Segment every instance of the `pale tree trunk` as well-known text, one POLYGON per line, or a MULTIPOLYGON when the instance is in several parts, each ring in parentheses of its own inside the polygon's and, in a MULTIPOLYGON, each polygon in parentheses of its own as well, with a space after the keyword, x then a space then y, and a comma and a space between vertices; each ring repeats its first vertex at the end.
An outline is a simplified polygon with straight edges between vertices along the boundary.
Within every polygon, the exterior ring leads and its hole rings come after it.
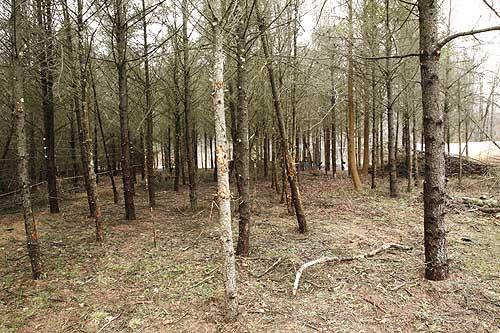
POLYGON ((17 141, 17 153, 18 161, 17 168, 19 180, 19 186, 21 190, 22 204, 28 254, 31 265, 33 279, 37 280, 42 278, 42 269, 40 245, 39 245, 36 221, 33 214, 31 201, 30 182, 28 168, 29 154, 27 153, 24 102, 24 70, 23 66, 24 48, 22 34, 24 14, 23 12, 24 8, 21 0, 13 0, 11 8, 13 57, 14 81, 13 93, 14 97, 17 141))
POLYGON ((291 156, 289 149, 288 138, 285 127, 284 117, 281 108, 280 96, 278 92, 274 70, 272 63, 272 55, 268 44, 267 35, 265 31, 266 26, 263 17, 261 16, 258 1, 255 4, 255 9, 257 17, 264 56, 266 60, 266 65, 270 81, 274 107, 275 110, 277 123, 280 136, 282 151, 284 155, 288 181, 291 188, 292 201, 295 211, 300 233, 307 233, 307 225, 306 221, 297 179, 297 174, 294 161, 291 156))
POLYGON ((79 103, 77 102, 76 113, 79 132, 81 159, 82 160, 87 197, 90 211, 90 215, 94 218, 96 227, 96 241, 103 242, 103 232, 100 208, 99 206, 96 179, 96 175, 94 171, 91 146, 92 144, 92 139, 90 136, 90 130, 89 111, 87 99, 87 91, 88 65, 84 47, 84 32, 83 9, 83 0, 77 0, 77 46, 78 62, 76 74, 77 78, 77 83, 79 103))
POLYGON ((191 100, 190 81, 191 77, 189 60, 189 47, 188 30, 187 26, 188 22, 188 0, 183 0, 183 8, 182 12, 183 18, 182 32, 183 52, 184 104, 184 116, 185 124, 184 128, 185 150, 188 169, 189 191, 190 205, 191 209, 197 209, 197 194, 196 173, 197 165, 195 165, 192 143, 192 137, 191 126, 192 122, 191 105, 191 100))
POLYGON ((125 208, 125 220, 136 220, 133 192, 133 186, 130 165, 130 151, 128 121, 128 106, 127 83, 127 61, 126 57, 127 43, 127 39, 126 0, 115 0, 115 20, 114 24, 116 44, 115 45, 117 74, 118 74, 120 128, 121 152, 121 164, 123 185, 125 208))
POLYGON ((419 10, 420 46, 421 53, 420 59, 422 94, 422 101, 424 120, 425 153, 424 214, 424 240, 426 269, 425 270, 425 278, 432 280, 445 280, 449 274, 445 226, 444 222, 445 194, 445 167, 443 130, 443 112, 440 108, 439 97, 439 62, 440 50, 435 48, 438 42, 438 29, 439 5, 437 1, 431 0, 418 0, 419 10))
POLYGON ((146 164, 147 182, 149 205, 151 207, 155 207, 155 175, 154 162, 153 139, 153 111, 151 105, 151 89, 149 65, 148 43, 147 38, 147 24, 145 0, 142 0, 143 22, 144 62, 145 88, 145 100, 144 109, 146 121, 146 164))
POLYGON ((226 313, 228 320, 233 321, 237 318, 238 312, 238 303, 236 281, 235 255, 233 246, 231 220, 231 211, 230 204, 231 196, 229 182, 227 147, 227 140, 224 101, 224 61, 222 27, 222 23, 219 19, 223 12, 221 0, 213 0, 211 3, 214 16, 211 21, 213 33, 213 89, 212 96, 215 120, 216 146, 216 156, 218 164, 217 191, 222 248, 224 258, 223 273, 225 281, 225 291, 226 313))
POLYGON ((349 27, 348 48, 348 72, 347 74, 348 104, 348 166, 355 190, 361 190, 361 181, 358 173, 358 169, 356 164, 355 137, 355 112, 354 107, 353 84, 354 79, 353 62, 353 41, 354 43, 353 34, 353 18, 352 0, 348 0, 349 27))
MULTIPOLYGON (((249 129, 248 110, 247 91, 248 87, 247 80, 247 61, 246 63, 247 52, 246 23, 248 19, 246 3, 246 0, 238 0, 237 7, 237 16, 239 16, 237 30, 237 49, 236 53, 237 57, 237 115, 236 138, 235 152, 236 158, 235 162, 237 184, 239 195, 238 202, 240 218, 239 225, 239 234, 237 248, 237 254, 244 256, 249 256, 249 242, 251 209, 250 194, 249 145, 249 129)), ((267 146, 263 148, 267 151, 267 146)))

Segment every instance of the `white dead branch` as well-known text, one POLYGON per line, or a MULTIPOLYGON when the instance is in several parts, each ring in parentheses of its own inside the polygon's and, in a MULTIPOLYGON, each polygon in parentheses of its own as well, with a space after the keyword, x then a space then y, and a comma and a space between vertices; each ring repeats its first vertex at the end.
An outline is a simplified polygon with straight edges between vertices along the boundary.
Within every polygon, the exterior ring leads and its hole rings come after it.
POLYGON ((295 296, 299 287, 300 279, 304 271, 308 268, 314 265, 322 263, 335 262, 337 263, 344 262, 359 260, 367 258, 372 257, 386 250, 392 249, 403 250, 410 250, 411 248, 406 246, 394 243, 387 243, 376 249, 370 252, 354 256, 348 257, 322 257, 318 259, 304 263, 297 271, 294 283, 292 294, 295 296))

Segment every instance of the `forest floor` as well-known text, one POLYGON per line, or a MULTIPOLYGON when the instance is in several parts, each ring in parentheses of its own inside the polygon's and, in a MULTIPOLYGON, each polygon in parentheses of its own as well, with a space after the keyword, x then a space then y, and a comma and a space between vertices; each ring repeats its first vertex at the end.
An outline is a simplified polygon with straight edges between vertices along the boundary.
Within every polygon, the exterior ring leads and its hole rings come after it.
MULTIPOLYGON (((187 209, 188 201, 187 188, 180 193, 165 191, 158 192, 157 209, 151 214, 147 207, 146 194, 138 185, 136 199, 138 220, 133 222, 122 221, 123 206, 113 204, 110 188, 101 186, 102 213, 105 224, 105 242, 101 246, 94 243, 94 224, 87 217, 87 203, 83 193, 73 194, 63 201, 61 214, 51 215, 46 211, 36 212, 41 238, 46 278, 40 281, 32 281, 26 253, 23 226, 21 214, 2 215, 0 221, 0 332, 284 332, 500 332, 500 218, 452 204, 446 217, 451 276, 446 282, 431 282, 423 279, 423 207, 421 189, 416 187, 411 194, 403 193, 399 199, 389 199, 386 183, 371 191, 368 184, 359 194, 354 191, 348 178, 333 180, 329 177, 303 174, 301 186, 310 230, 308 235, 298 234, 294 216, 289 216, 267 181, 258 182, 254 189, 250 258, 237 258, 239 298, 241 313, 238 323, 226 324, 223 317, 223 286, 220 268, 220 249, 216 208, 211 205, 216 183, 200 184, 200 208, 195 213, 187 209), (389 241, 412 247, 410 251, 392 250, 364 260, 341 264, 323 264, 312 267, 304 273, 297 296, 291 294, 296 269, 304 262, 323 256, 360 254, 374 249, 389 241), (154 248, 154 234, 158 244, 154 248)), ((499 178, 466 178, 461 189, 451 180, 448 187, 451 197, 488 195, 500 197, 499 178)), ((233 223, 236 237, 237 223, 236 217, 233 223)))

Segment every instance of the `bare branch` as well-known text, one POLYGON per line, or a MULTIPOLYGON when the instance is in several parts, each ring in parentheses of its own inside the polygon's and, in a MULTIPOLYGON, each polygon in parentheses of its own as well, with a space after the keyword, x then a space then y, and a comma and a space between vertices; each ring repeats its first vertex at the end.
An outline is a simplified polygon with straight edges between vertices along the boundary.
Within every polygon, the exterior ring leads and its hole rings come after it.
POLYGON ((435 51, 439 51, 448 43, 455 39, 460 37, 471 36, 481 33, 493 31, 500 31, 500 25, 496 25, 498 26, 494 26, 482 29, 473 30, 462 32, 457 33, 450 35, 437 44, 435 48, 435 51))

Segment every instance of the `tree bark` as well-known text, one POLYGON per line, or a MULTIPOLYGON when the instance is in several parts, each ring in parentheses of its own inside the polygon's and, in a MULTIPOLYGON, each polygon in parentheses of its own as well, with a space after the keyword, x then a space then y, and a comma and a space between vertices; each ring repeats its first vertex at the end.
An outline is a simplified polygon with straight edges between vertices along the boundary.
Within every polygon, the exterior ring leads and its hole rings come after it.
POLYGON ((212 1, 213 16, 212 20, 213 40, 213 76, 214 74, 212 95, 215 120, 215 130, 217 141, 216 149, 218 164, 218 189, 217 194, 219 210, 219 221, 221 229, 222 252, 224 256, 223 274, 225 279, 225 291, 226 313, 227 318, 231 321, 237 320, 238 312, 238 304, 236 280, 235 255, 233 247, 231 220, 231 213, 230 202, 231 196, 229 182, 227 151, 227 143, 226 126, 224 104, 224 58, 223 47, 222 24, 218 16, 223 14, 221 0, 212 1))
POLYGON ((418 0, 419 12, 420 47, 421 52, 420 57, 421 80, 422 90, 422 101, 424 120, 425 154, 424 213, 424 240, 426 269, 425 270, 425 278, 432 280, 445 280, 449 274, 446 244, 446 234, 444 221, 445 193, 445 166, 443 132, 443 113, 439 105, 439 64, 440 50, 434 48, 438 41, 438 28, 439 6, 435 0, 418 0))
POLYGON ((348 166, 354 186, 357 191, 361 190, 361 181, 358 172, 356 162, 355 139, 355 112, 354 107, 353 84, 354 77, 353 68, 353 17, 352 0, 348 0, 349 27, 348 48, 348 71, 347 75, 348 103, 348 166))
POLYGON ((288 180, 290 184, 293 203, 300 233, 307 233, 307 224, 304 213, 301 196, 297 180, 297 174, 294 162, 291 156, 289 149, 287 133, 285 127, 284 119, 281 107, 280 97, 277 89, 272 60, 272 53, 267 40, 267 35, 265 29, 265 23, 263 17, 261 16, 258 1, 255 2, 255 7, 261 38, 261 43, 266 61, 266 65, 271 86, 274 108, 281 142, 282 150, 284 154, 288 180))
POLYGON ((196 172, 197 167, 194 160, 195 160, 192 147, 191 124, 192 120, 191 107, 191 100, 190 81, 191 77, 189 59, 189 47, 188 30, 187 26, 188 22, 188 0, 183 0, 183 19, 182 31, 183 53, 184 104, 184 135, 186 150, 185 148, 186 154, 185 158, 187 161, 188 170, 189 190, 190 206, 193 210, 197 208, 197 195, 196 172))
POLYGON ((33 279, 37 280, 42 278, 42 269, 40 245, 38 240, 37 225, 33 214, 31 200, 30 181, 28 169, 29 154, 27 153, 26 138, 26 127, 24 105, 24 67, 23 69, 25 46, 23 43, 22 29, 24 28, 24 10, 23 1, 17 0, 13 0, 11 6, 13 61, 14 87, 13 87, 15 119, 17 142, 17 154, 18 160, 17 169, 21 191, 23 215, 26 235, 26 243, 32 270, 32 275, 33 279))
POLYGON ((55 109, 54 105, 53 86, 54 82, 53 75, 53 69, 55 65, 53 45, 53 32, 52 1, 48 0, 44 1, 40 0, 36 0, 38 26, 40 30, 41 52, 39 52, 40 72, 40 79, 42 94, 42 105, 44 124, 44 143, 46 167, 46 177, 48 189, 49 205, 51 213, 59 213, 59 209, 57 183, 57 169, 55 155, 55 141, 54 118, 55 109))
MULTIPOLYGON (((247 92, 248 86, 247 81, 247 61, 246 63, 247 52, 246 23, 248 19, 246 4, 246 0, 238 0, 236 14, 239 18, 237 28, 237 49, 236 53, 237 63, 237 110, 236 143, 235 149, 236 160, 235 160, 237 184, 239 195, 238 201, 240 218, 239 225, 239 234, 236 254, 244 256, 249 256, 251 206, 250 197, 249 146, 249 128, 248 109, 247 92)), ((264 147, 265 153, 268 147, 264 147)))
POLYGON ((127 60, 126 56, 127 46, 127 29, 126 8, 124 0, 115 0, 116 9, 115 18, 115 31, 116 63, 118 78, 119 102, 120 128, 121 152, 121 163, 125 208, 125 220, 136 220, 133 192, 132 175, 130 163, 130 149, 129 140, 128 117, 127 72, 127 60))
POLYGON ((115 204, 119 204, 119 197, 114 178, 114 167, 111 160, 109 155, 104 131, 102 121, 100 110, 97 97, 97 92, 96 90, 94 77, 92 75, 92 87, 94 99, 95 109, 97 116, 97 120, 100 130, 104 153, 107 165, 108 172, 113 192, 113 199, 115 204))
POLYGON ((78 61, 76 74, 77 76, 77 92, 79 101, 76 108, 76 115, 79 132, 81 158, 82 160, 87 197, 90 211, 90 216, 94 218, 96 229, 96 242, 103 242, 103 230, 97 190, 96 175, 94 171, 92 153, 91 147, 92 141, 90 134, 90 123, 87 90, 88 68, 87 57, 84 47, 84 32, 83 7, 83 0, 77 0, 77 49, 78 61))
POLYGON ((144 110, 146 121, 146 160, 147 182, 149 206, 154 209, 155 206, 155 173, 154 162, 153 139, 153 112, 151 102, 151 85, 150 80, 149 59, 147 33, 147 20, 145 0, 142 0, 143 30, 143 40, 144 44, 143 51, 144 62, 145 94, 145 99, 144 110))
MULTIPOLYGON (((399 192, 397 183, 396 154, 397 146, 395 146, 394 112, 393 107, 394 102, 392 88, 392 71, 390 59, 386 58, 385 76, 387 111, 388 131, 388 159, 389 177, 390 197, 396 198, 399 196, 399 192)), ((386 18, 385 23, 386 29, 385 54, 387 58, 390 57, 392 52, 392 34, 390 30, 389 13, 389 0, 385 0, 386 7, 385 9, 386 18)))

